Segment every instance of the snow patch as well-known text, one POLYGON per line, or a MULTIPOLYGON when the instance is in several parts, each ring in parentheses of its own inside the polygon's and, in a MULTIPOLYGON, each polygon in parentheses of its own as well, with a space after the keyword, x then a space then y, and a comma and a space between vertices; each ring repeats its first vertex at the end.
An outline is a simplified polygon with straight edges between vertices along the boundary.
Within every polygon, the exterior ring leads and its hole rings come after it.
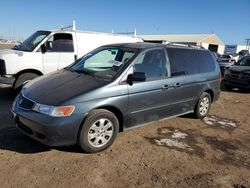
POLYGON ((162 139, 155 139, 156 144, 160 146, 164 146, 164 145, 166 146, 173 147, 186 150, 193 151, 193 149, 188 145, 187 144, 174 139, 164 138, 162 139))
POLYGON ((172 138, 176 138, 185 139, 188 135, 187 134, 182 132, 178 130, 175 130, 173 134, 171 136, 172 138))
POLYGON ((215 116, 208 116, 204 118, 203 117, 203 121, 205 124, 212 125, 218 125, 222 127, 222 128, 226 128, 227 126, 227 128, 231 127, 236 128, 237 126, 238 121, 237 123, 237 121, 228 119, 215 116))

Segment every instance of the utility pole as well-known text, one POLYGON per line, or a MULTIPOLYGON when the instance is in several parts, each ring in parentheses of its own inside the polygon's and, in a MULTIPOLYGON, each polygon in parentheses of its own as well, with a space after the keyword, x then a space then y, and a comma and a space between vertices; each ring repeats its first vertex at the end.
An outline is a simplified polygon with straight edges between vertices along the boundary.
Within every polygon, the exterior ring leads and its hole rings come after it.
POLYGON ((246 50, 249 50, 250 42, 250 38, 244 40, 246 40, 246 50))

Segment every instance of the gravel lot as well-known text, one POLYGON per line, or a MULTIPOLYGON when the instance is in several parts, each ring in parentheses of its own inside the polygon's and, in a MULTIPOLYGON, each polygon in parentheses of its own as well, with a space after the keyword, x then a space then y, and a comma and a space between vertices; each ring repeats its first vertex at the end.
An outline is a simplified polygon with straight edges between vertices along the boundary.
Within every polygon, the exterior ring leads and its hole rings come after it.
POLYGON ((51 148, 43 145, 25 136, 16 129, 10 117, 9 109, 15 96, 14 92, 5 88, 0 88, 0 181, 1 187, 119 187, 236 187, 250 187, 250 94, 237 92, 222 92, 220 100, 213 104, 209 117, 203 120, 197 120, 187 116, 154 123, 147 126, 120 133, 112 147, 102 153, 94 154, 84 154, 77 146, 57 148, 51 148))

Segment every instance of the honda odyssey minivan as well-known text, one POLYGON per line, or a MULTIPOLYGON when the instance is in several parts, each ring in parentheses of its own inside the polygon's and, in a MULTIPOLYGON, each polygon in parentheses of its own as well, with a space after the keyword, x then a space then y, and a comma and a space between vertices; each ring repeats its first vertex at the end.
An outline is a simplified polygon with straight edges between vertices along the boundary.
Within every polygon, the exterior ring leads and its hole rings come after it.
POLYGON ((213 56, 208 50, 189 47, 142 43, 129 43, 103 46, 98 48, 79 59, 68 67, 58 71, 38 78, 26 84, 14 101, 12 109, 15 117, 15 124, 22 131, 34 139, 50 146, 61 146, 78 144, 85 152, 94 153, 105 149, 111 145, 115 139, 118 132, 150 122, 191 113, 198 118, 203 118, 208 114, 211 103, 218 99, 220 92, 220 69, 213 56))

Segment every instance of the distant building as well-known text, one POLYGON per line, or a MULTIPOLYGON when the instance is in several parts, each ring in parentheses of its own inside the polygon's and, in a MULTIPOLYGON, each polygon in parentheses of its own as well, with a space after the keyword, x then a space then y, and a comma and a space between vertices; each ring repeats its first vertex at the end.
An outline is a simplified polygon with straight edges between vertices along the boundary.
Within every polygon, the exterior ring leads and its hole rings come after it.
POLYGON ((242 50, 248 50, 250 53, 250 46, 242 45, 226 45, 225 48, 225 53, 238 53, 242 50))
POLYGON ((225 46, 223 42, 214 34, 168 34, 164 35, 141 35, 141 36, 145 42, 164 43, 170 43, 168 42, 177 43, 191 45, 201 46, 214 52, 221 53, 219 54, 224 54, 224 50, 225 46))

